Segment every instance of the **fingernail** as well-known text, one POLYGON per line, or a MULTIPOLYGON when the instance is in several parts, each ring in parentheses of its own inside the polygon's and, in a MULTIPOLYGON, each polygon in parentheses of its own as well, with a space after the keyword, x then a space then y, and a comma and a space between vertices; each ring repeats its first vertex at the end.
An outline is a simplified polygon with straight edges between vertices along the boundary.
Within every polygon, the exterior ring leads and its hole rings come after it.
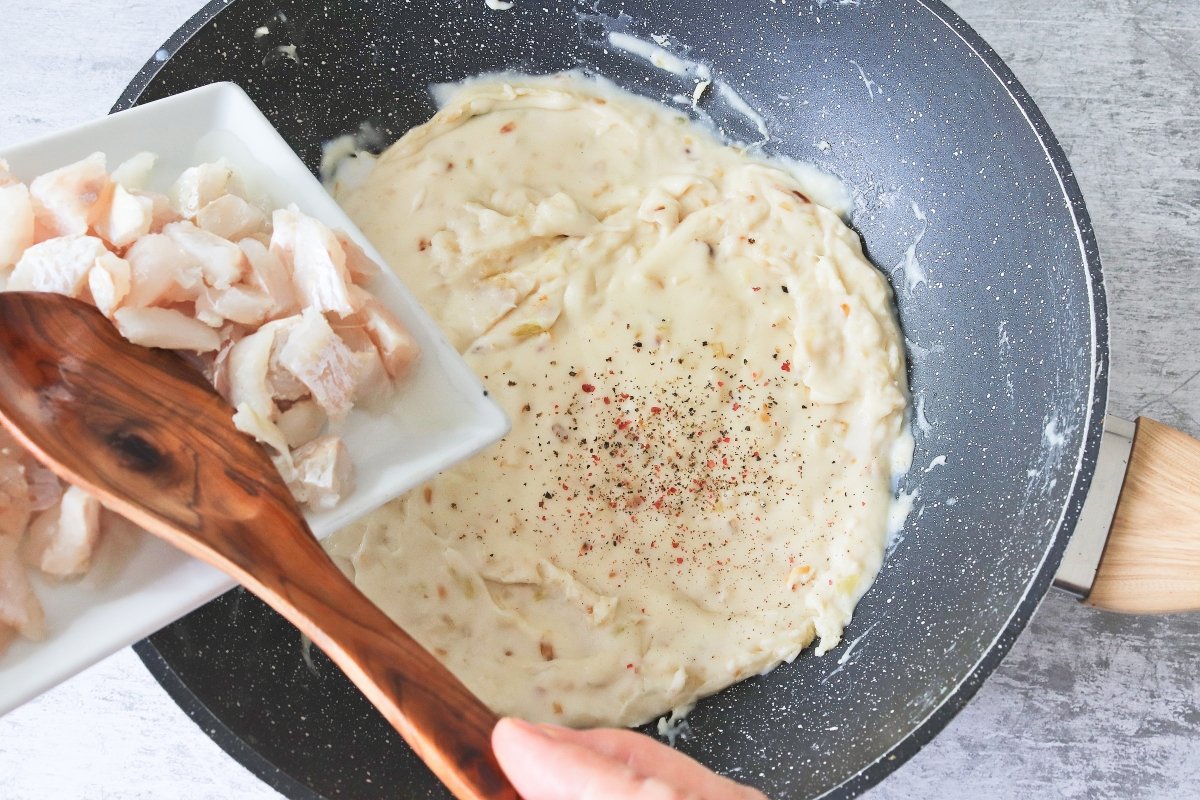
POLYGON ((544 735, 554 739, 561 739, 562 734, 568 731, 567 728, 549 723, 541 723, 536 726, 544 735))

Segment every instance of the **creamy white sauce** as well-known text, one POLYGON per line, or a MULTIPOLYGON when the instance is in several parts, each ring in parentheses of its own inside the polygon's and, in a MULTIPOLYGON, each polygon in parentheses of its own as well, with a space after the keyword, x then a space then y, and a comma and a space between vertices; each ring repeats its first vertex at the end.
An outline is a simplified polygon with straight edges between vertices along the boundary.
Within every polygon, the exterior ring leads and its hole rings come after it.
POLYGON ((472 364, 514 423, 504 442, 333 537, 327 545, 359 586, 498 712, 577 725, 641 723, 794 657, 816 638, 819 653, 833 647, 881 563, 891 521, 904 518, 891 504, 893 475, 911 461, 903 349, 887 281, 862 255, 860 240, 835 213, 811 202, 810 188, 787 169, 723 144, 676 112, 573 76, 519 79, 472 81, 446 98, 441 112, 386 151, 360 186, 340 192, 339 199, 472 364))

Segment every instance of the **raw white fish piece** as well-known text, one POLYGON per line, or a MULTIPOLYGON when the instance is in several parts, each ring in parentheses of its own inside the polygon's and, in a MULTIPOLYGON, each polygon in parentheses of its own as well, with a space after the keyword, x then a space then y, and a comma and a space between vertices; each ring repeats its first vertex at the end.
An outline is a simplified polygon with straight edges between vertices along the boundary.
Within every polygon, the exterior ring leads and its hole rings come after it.
POLYGON ((201 209, 218 198, 233 191, 234 177, 233 171, 226 163, 208 163, 186 169, 168 191, 172 206, 179 215, 189 220, 195 217, 201 209))
POLYGON ((302 382, 311 392, 314 399, 332 419, 343 418, 351 408, 357 389, 357 367, 352 352, 336 333, 322 314, 310 307, 301 314, 299 322, 287 330, 280 342, 277 354, 278 364, 302 382))
POLYGON ((289 447, 298 448, 315 439, 324 429, 329 418, 316 402, 310 399, 297 402, 280 414, 276 424, 285 437, 289 447))
POLYGON ((150 199, 152 206, 152 217, 150 229, 150 233, 161 233, 167 224, 183 220, 170 203, 170 199, 164 194, 154 192, 141 191, 134 193, 139 197, 150 199))
POLYGON ((295 290, 287 269, 277 256, 269 250, 267 245, 254 238, 245 238, 238 245, 245 255, 249 266, 247 282, 257 287, 272 300, 274 307, 270 315, 273 318, 293 315, 299 311, 295 290))
POLYGON ((89 272, 95 264, 97 259, 108 252, 101 240, 95 237, 71 235, 48 240, 28 248, 18 262, 9 280, 8 287, 9 291, 31 291, 52 292, 76 297, 81 292, 89 272))
POLYGON ((31 518, 32 508, 29 486, 20 448, 15 443, 0 450, 0 539, 7 537, 20 537, 26 529, 31 518))
POLYGON ((239 430, 253 437, 258 441, 271 447, 276 452, 272 457, 278 467, 283 464, 280 470, 287 480, 283 467, 290 468, 291 464, 291 457, 286 439, 274 422, 260 415, 248 404, 243 403, 237 406, 233 419, 235 426, 239 430))
POLYGON ((174 309, 148 307, 142 308, 127 308, 119 308, 114 314, 114 320, 119 331, 127 340, 143 346, 202 352, 216 351, 221 347, 219 332, 201 322, 174 309))
POLYGON ((141 192, 149 185, 153 170, 158 160, 158 155, 148 152, 142 152, 131 157, 120 164, 111 172, 111 180, 131 192, 141 192))
POLYGON ((335 230, 334 235, 345 252, 345 263, 353 282, 360 285, 370 282, 381 272, 381 266, 368 256, 365 252, 348 234, 340 230, 335 230))
MULTIPOLYGON (((267 377, 267 387, 271 395, 276 401, 285 403, 297 401, 312 396, 309 388, 299 379, 279 363, 279 350, 277 346, 271 357, 267 377)), ((281 341, 277 339, 277 344, 281 341)))
POLYGON ((246 264, 244 255, 238 246, 218 236, 200 229, 190 222, 184 221, 167 224, 162 231, 179 245, 200 267, 206 284, 218 289, 226 289, 241 280, 246 264))
POLYGON ((285 265, 291 267, 293 281, 302 305, 321 311, 329 311, 344 315, 352 313, 354 309, 350 299, 350 275, 346 265, 346 254, 333 232, 320 222, 301 213, 294 207, 274 211, 271 250, 285 265))
POLYGON ((232 391, 229 372, 229 358, 234 347, 244 339, 245 335, 235 335, 224 340, 221 347, 213 357, 211 362, 207 365, 205 373, 219 394, 229 402, 232 391))
POLYGON ((31 511, 36 513, 57 505, 61 500, 66 485, 50 470, 37 461, 33 456, 26 453, 23 461, 31 511))
POLYGON ((341 439, 333 436, 323 436, 312 441, 296 450, 292 455, 294 464, 293 491, 298 497, 302 496, 305 504, 316 510, 328 510, 337 505, 341 498, 353 490, 353 467, 347 450, 341 439))
POLYGON ((154 204, 152 198, 133 194, 118 183, 113 190, 107 209, 93 225, 95 232, 111 245, 117 248, 124 248, 134 243, 137 239, 150 233, 154 217, 154 204))
POLYGON ((95 264, 88 274, 88 285, 94 305, 107 317, 112 318, 113 313, 129 293, 131 285, 132 271, 129 262, 111 253, 105 253, 96 259, 95 264))
POLYGON ((81 574, 88 570, 101 533, 100 520, 101 505, 97 499, 76 486, 68 486, 57 506, 40 513, 30 527, 23 547, 25 561, 45 573, 59 577, 69 577, 81 574))
POLYGON ((394 386, 378 349, 363 325, 356 319, 357 314, 345 319, 332 319, 329 324, 352 352, 356 371, 357 390, 355 396, 355 402, 370 408, 379 407, 392 393, 394 386))
POLYGON ((230 389, 229 400, 236 408, 246 404, 259 416, 269 421, 274 420, 279 414, 268 380, 271 361, 278 339, 287 331, 299 323, 301 317, 297 316, 269 322, 255 332, 244 337, 233 346, 229 354, 227 372, 230 389))
POLYGON ((47 173, 34 179, 29 186, 34 203, 35 215, 40 233, 38 238, 49 238, 59 236, 83 235, 88 232, 94 210, 105 205, 112 186, 106 168, 106 159, 104 153, 96 153, 78 162, 47 173))
POLYGON ((27 187, 19 182, 9 185, 0 185, 0 271, 7 270, 17 263, 24 251, 34 244, 35 224, 34 208, 31 196, 27 187))
POLYGON ((243 325, 254 327, 261 325, 274 309, 275 305, 272 299, 263 292, 241 286, 234 286, 222 290, 205 287, 195 301, 196 318, 212 327, 219 327, 227 320, 243 325))
POLYGON ((237 241, 265 230, 267 223, 267 217, 262 211, 237 195, 227 194, 216 199, 206 205, 196 214, 195 221, 196 225, 203 230, 231 241, 237 241))
POLYGON ((10 165, 5 159, 0 159, 0 187, 4 187, 21 183, 21 181, 12 174, 10 165))
POLYGON ((0 537, 0 631, 6 628, 15 630, 28 639, 41 640, 45 635, 45 622, 44 611, 29 581, 26 569, 20 557, 18 538, 13 537, 6 539, 0 537))
POLYGON ((140 239, 126 251, 125 256, 131 267, 131 288, 125 305, 135 308, 174 302, 186 302, 194 300, 203 287, 202 274, 199 264, 170 237, 163 234, 150 234, 140 239))
POLYGON ((377 299, 359 287, 352 287, 352 293, 357 311, 345 319, 349 324, 360 326, 366 332, 377 349, 389 376, 394 380, 407 373, 419 355, 419 347, 402 323, 377 299))

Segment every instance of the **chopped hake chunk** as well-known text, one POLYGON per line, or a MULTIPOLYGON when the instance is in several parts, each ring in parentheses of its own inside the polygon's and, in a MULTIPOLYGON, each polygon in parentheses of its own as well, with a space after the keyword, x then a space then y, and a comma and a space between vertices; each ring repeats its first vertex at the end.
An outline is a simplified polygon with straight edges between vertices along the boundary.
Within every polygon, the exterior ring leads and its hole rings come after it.
POLYGON ((150 233, 161 233, 166 226, 173 222, 181 221, 181 217, 174 209, 168 197, 162 193, 138 191, 137 196, 149 199, 152 205, 152 217, 150 233))
POLYGON ((25 250, 34 244, 35 224, 34 208, 31 196, 27 187, 19 183, 8 185, 0 185, 0 271, 7 270, 16 264, 25 250))
POLYGON ((240 280, 244 272, 245 257, 240 248, 231 242, 197 227, 191 222, 185 221, 167 224, 162 231, 170 238, 199 265, 206 284, 218 289, 226 289, 240 280))
POLYGON ((406 373, 419 356, 419 347, 403 325, 382 303, 359 287, 353 287, 353 295, 357 311, 346 319, 347 323, 362 326, 377 349, 390 377, 396 379, 406 373))
POLYGON ((310 399, 297 402, 280 414, 277 425, 287 441, 288 446, 294 449, 303 446, 318 436, 325 427, 328 417, 316 402, 310 399))
POLYGON ((111 174, 112 181, 130 192, 139 192, 145 189, 149 183, 155 166, 158 160, 158 155, 147 152, 142 152, 131 157, 116 167, 111 174))
POLYGON ((201 268, 190 255, 170 237, 164 234, 151 234, 141 238, 124 254, 131 268, 131 285, 126 305, 135 308, 171 302, 185 302, 194 300, 200 291, 202 283, 201 268))
POLYGON ((32 512, 29 484, 18 446, 13 446, 0 449, 0 539, 7 537, 20 537, 28 526, 32 512))
POLYGON ((26 479, 28 486, 28 494, 31 512, 40 512, 57 505, 61 500, 64 490, 64 485, 55 474, 31 456, 27 456, 24 461, 26 479))
POLYGON ((105 253, 97 259, 87 278, 91 296, 97 308, 107 317, 111 318, 116 309, 130 292, 132 272, 129 262, 111 253, 105 253))
POLYGON ((229 384, 229 402, 235 407, 248 406, 259 416, 268 420, 273 419, 278 412, 273 395, 268 386, 268 372, 279 332, 295 325, 296 319, 288 318, 266 324, 257 331, 244 337, 232 346, 228 355, 226 373, 229 384))
POLYGON ((335 318, 329 322, 331 326, 352 352, 355 366, 357 384, 354 402, 363 404, 369 408, 377 406, 377 402, 388 397, 393 384, 377 348, 365 329, 359 324, 352 324, 349 319, 341 320, 335 318))
POLYGON ((244 403, 237 406, 233 419, 235 426, 239 430, 253 437, 259 442, 270 446, 276 452, 273 458, 276 462, 277 466, 281 463, 291 465, 291 456, 286 439, 278 427, 270 420, 256 412, 249 404, 244 403))
POLYGON ((24 556, 27 563, 50 575, 68 577, 84 573, 90 567, 95 548, 101 535, 100 520, 101 505, 97 499, 76 486, 68 486, 58 506, 41 512, 30 527, 24 547, 24 556))
POLYGON ((353 490, 353 467, 347 450, 340 437, 324 436, 312 441, 293 452, 294 472, 292 483, 293 492, 312 508, 318 510, 328 510, 337 505, 341 498, 353 490))
POLYGON ((198 212, 195 218, 196 225, 201 229, 230 241, 236 241, 264 231, 267 224, 267 217, 262 211, 237 195, 227 194, 209 203, 198 212))
POLYGON ((251 289, 240 286, 234 286, 223 290, 205 287, 197 298, 195 306, 197 319, 213 327, 220 327, 226 320, 243 325, 254 327, 261 325, 274 310, 274 301, 266 294, 256 289, 251 289))
POLYGON ((88 273, 99 258, 108 252, 101 240, 95 237, 71 235, 48 240, 28 248, 18 262, 9 280, 8 289, 12 291, 34 291, 51 292, 77 297, 85 283, 88 273))
POLYGON ((116 184, 107 209, 94 224, 94 231, 115 248, 123 248, 132 244, 141 237, 150 233, 154 217, 154 204, 152 198, 133 194, 128 191, 120 184, 116 184))
POLYGON ((149 307, 141 308, 127 308, 119 308, 114 314, 114 320, 120 333, 129 341, 143 346, 199 352, 217 351, 222 343, 218 332, 205 324, 174 309, 149 307))
POLYGON ((317 220, 302 214, 295 207, 274 211, 271 250, 285 265, 291 267, 293 282, 303 304, 319 311, 329 311, 344 315, 352 313, 354 309, 350 299, 350 274, 346 264, 346 253, 332 231, 317 220))
POLYGON ((43 609, 30 584, 25 566, 20 556, 18 539, 14 537, 7 539, 0 538, 0 630, 11 627, 27 639, 40 640, 45 637, 45 619, 43 609))
POLYGON ((357 284, 364 284, 374 279, 381 271, 380 265, 370 258, 360 246, 343 231, 337 230, 333 233, 345 252, 346 266, 352 279, 357 284))
POLYGON ((278 350, 278 363, 307 387, 316 401, 331 418, 341 418, 350 410, 357 389, 356 366, 352 352, 319 311, 310 306, 301 315, 298 323, 287 330, 278 350))
POLYGON ((96 153, 87 158, 34 179, 29 188, 34 203, 35 215, 41 238, 86 234, 93 219, 93 211, 106 205, 111 186, 104 154, 96 153))
POLYGON ((239 242, 239 246, 247 258, 249 266, 248 282, 260 289, 271 299, 274 305, 270 316, 274 318, 293 315, 299 311, 297 297, 289 273, 280 259, 261 242, 252 238, 246 238, 239 242))
POLYGON ((220 197, 233 192, 234 172, 228 165, 223 163, 209 163, 186 169, 168 192, 172 207, 185 219, 192 219, 207 205, 220 197))

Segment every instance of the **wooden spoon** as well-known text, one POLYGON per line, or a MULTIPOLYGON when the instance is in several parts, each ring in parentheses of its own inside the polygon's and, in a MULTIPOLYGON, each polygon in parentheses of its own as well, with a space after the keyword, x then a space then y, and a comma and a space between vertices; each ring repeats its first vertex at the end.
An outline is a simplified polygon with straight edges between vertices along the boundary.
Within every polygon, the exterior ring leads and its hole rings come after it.
POLYGON ((292 495, 260 445, 233 427, 231 408, 191 365, 174 353, 132 345, 92 306, 58 294, 0 293, 0 420, 32 453, 63 479, 86 489, 112 509, 188 553, 223 570, 278 611, 331 657, 458 798, 519 798, 494 759, 489 737, 498 718, 444 667, 356 589, 327 556, 310 531, 292 495))

